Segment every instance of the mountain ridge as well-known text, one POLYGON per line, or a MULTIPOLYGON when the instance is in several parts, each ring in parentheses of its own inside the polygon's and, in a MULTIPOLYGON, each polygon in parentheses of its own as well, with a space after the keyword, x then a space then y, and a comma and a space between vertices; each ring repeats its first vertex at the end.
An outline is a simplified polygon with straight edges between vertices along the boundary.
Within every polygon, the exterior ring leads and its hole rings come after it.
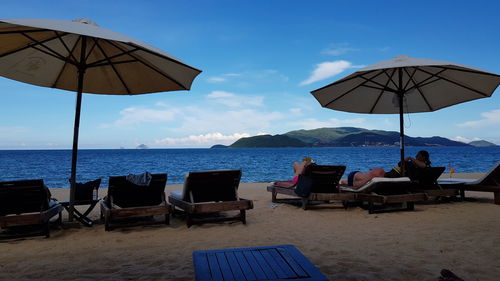
MULTIPOLYGON (((338 127, 334 128, 320 128, 308 130, 303 129, 291 131, 283 134, 269 135, 262 135, 244 138, 241 138, 229 146, 230 148, 285 147, 340 147, 359 146, 399 146, 399 132, 394 131, 374 130, 352 127, 338 127)), ((451 140, 446 138, 437 136, 429 137, 412 137, 405 135, 405 145, 410 146, 472 146, 468 144, 451 140)))

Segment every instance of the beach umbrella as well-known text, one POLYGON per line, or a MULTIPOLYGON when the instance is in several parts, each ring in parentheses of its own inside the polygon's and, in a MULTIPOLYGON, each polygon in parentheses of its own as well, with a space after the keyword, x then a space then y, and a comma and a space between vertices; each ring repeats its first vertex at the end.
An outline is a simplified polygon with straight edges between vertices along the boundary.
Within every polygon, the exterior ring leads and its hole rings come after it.
MULTIPOLYGON (((430 112, 459 103, 482 98, 490 97, 500 83, 500 75, 495 74, 474 68, 449 62, 399 56, 392 59, 373 64, 351 74, 333 83, 313 91, 311 93, 323 107, 346 112, 377 114, 399 114, 400 124, 400 150, 401 164, 404 160, 404 126, 403 113, 430 112)), ((404 165, 402 165, 404 175, 404 165)))
POLYGON ((70 182, 70 221, 73 217, 79 127, 82 93, 117 95, 132 95, 181 90, 189 90, 194 79, 201 71, 184 63, 180 60, 161 50, 138 40, 100 27, 90 20, 82 19, 71 21, 40 19, 0 19, 0 75, 18 81, 40 86, 76 91, 76 106, 70 182))

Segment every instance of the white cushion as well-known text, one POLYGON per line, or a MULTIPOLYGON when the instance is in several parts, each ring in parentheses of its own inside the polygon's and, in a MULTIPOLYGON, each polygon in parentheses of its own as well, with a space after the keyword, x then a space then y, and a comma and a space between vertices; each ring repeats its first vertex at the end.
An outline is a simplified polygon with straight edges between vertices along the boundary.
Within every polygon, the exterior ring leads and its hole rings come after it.
POLYGON ((392 178, 376 177, 371 180, 361 187, 357 189, 352 189, 351 187, 341 186, 340 185, 341 190, 351 192, 366 192, 366 191, 371 189, 378 184, 385 183, 391 183, 395 182, 404 183, 409 183, 411 182, 410 178, 406 177, 392 178))

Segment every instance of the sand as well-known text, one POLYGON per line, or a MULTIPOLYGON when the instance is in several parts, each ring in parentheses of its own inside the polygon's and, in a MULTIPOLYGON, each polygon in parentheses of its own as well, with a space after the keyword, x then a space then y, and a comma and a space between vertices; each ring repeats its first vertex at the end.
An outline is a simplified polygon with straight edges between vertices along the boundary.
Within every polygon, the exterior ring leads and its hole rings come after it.
MULTIPOLYGON (((323 205, 317 209, 305 211, 296 206, 287 204, 272 204, 270 193, 266 191, 266 183, 242 183, 240 187, 240 197, 254 200, 254 208, 247 213, 247 224, 225 222, 197 225, 187 228, 182 217, 171 218, 171 225, 139 226, 105 232, 102 223, 89 228, 73 224, 64 224, 62 228, 54 228, 49 239, 40 236, 21 239, 4 240, 0 242, 0 280, 194 280, 194 271, 192 263, 192 252, 197 250, 287 244, 293 244, 321 270, 330 280, 436 280, 442 267, 449 269, 466 280, 500 280, 500 206, 493 204, 492 193, 467 192, 467 196, 477 198, 475 202, 459 202, 432 204, 417 204, 415 212, 397 212, 369 215, 366 210, 356 207, 345 210, 338 204, 323 205)), ((68 196, 68 189, 52 189, 54 197, 64 201, 68 196)), ((181 185, 167 185, 167 190, 179 189, 181 185)), ((455 177, 474 177, 478 174, 463 174, 455 177)), ((99 215, 97 207, 91 216, 97 219, 99 215)), ((107 193, 103 187, 99 195, 107 193)))

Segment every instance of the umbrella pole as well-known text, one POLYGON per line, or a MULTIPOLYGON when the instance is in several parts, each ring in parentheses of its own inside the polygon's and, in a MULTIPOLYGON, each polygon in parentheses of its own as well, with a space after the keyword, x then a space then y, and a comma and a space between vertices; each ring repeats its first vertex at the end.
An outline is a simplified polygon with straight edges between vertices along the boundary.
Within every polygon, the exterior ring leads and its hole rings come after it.
POLYGON ((80 121, 81 103, 82 99, 83 77, 83 72, 79 73, 78 90, 76 104, 75 114, 74 131, 73 143, 72 152, 71 175, 70 182, 71 186, 70 187, 70 192, 69 217, 68 219, 70 222, 73 221, 74 208, 74 204, 76 185, 76 174, 78 150, 79 127, 80 121))
POLYGON ((400 127, 400 151, 401 175, 405 177, 405 169, 404 160, 405 156, 404 149, 405 145, 404 140, 404 124, 403 105, 403 94, 401 93, 397 95, 399 96, 399 101, 400 109, 399 107, 400 127))
POLYGON ((80 59, 80 64, 76 67, 78 67, 78 79, 76 105, 75 113, 74 130, 72 153, 71 173, 70 182, 70 194, 69 211, 69 215, 68 219, 71 223, 73 221, 74 213, 74 205, 76 186, 76 171, 77 167, 78 147, 80 117, 82 96, 83 88, 84 76, 86 68, 85 65, 86 43, 86 38, 84 35, 82 38, 82 43, 80 59))
POLYGON ((397 93, 399 101, 399 106, 400 128, 400 151, 401 175, 405 177, 405 169, 404 160, 405 156, 404 151, 405 146, 404 137, 404 110, 403 106, 404 100, 403 101, 404 95, 404 93, 402 79, 402 68, 398 68, 399 84, 399 88, 397 93))

